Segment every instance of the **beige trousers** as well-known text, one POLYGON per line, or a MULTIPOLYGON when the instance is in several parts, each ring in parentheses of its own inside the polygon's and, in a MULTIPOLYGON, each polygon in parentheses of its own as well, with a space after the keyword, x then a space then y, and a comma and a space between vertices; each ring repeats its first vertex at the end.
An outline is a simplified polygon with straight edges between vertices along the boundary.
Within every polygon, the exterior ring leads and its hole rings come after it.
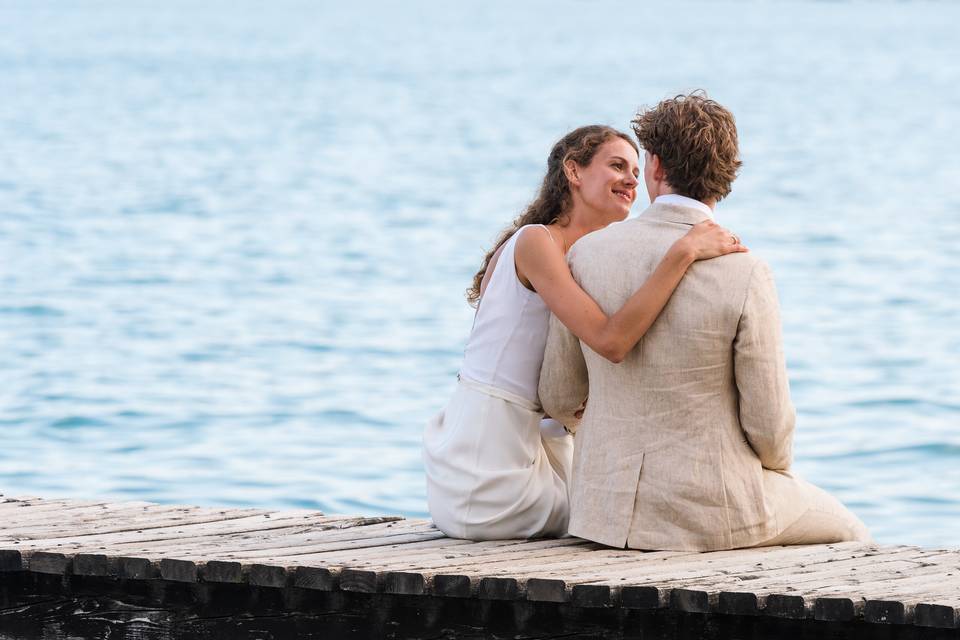
POLYGON ((801 483, 802 490, 806 493, 809 507, 777 536, 760 543, 755 546, 769 546, 819 544, 853 541, 868 543, 874 542, 865 525, 837 499, 822 489, 804 480, 796 478, 797 482, 801 483))

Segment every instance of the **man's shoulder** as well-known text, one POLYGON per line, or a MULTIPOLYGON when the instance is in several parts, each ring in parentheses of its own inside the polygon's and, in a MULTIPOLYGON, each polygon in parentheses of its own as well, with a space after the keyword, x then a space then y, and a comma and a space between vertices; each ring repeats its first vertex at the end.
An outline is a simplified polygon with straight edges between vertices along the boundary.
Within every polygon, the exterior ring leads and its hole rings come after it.
POLYGON ((649 227, 641 218, 635 218, 616 222, 598 230, 584 235, 571 246, 568 256, 569 260, 578 259, 588 259, 600 255, 609 255, 611 250, 620 245, 629 243, 633 247, 637 239, 642 237, 644 228, 649 227))
POLYGON ((769 265, 764 259, 753 251, 742 253, 732 253, 709 260, 700 262, 704 265, 712 265, 721 267, 727 269, 731 269, 748 274, 753 273, 756 269, 769 270, 769 265))
MULTIPOLYGON (((622 258, 624 251, 631 253, 639 249, 659 247, 661 250, 683 235, 674 229, 668 230, 641 216, 612 224, 604 228, 585 235, 578 240, 571 248, 568 255, 568 262, 581 262, 602 259, 616 261, 622 258)), ((761 257, 753 251, 744 253, 735 253, 696 263, 702 268, 716 269, 749 275, 756 271, 770 271, 769 264, 761 257)))

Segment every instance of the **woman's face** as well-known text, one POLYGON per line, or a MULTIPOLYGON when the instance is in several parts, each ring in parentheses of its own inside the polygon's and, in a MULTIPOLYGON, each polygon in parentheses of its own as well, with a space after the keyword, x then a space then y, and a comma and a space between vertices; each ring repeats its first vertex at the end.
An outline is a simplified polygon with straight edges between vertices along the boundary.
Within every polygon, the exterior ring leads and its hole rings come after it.
POLYGON ((582 199, 587 206, 619 220, 627 216, 636 198, 636 189, 640 172, 638 154, 628 142, 620 138, 615 138, 603 143, 587 167, 578 166, 576 172, 579 179, 579 192, 582 199))

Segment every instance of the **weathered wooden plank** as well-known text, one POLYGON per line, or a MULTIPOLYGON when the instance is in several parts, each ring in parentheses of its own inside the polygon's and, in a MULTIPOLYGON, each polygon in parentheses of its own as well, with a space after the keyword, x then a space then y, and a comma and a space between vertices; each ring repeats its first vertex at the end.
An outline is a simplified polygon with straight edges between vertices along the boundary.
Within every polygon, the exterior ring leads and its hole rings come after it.
POLYGON ((406 563, 399 563, 395 566, 379 561, 392 556, 417 555, 421 553, 433 553, 445 549, 454 549, 469 543, 458 540, 453 540, 428 532, 415 533, 391 536, 388 543, 370 544, 370 539, 347 540, 340 543, 328 544, 326 551, 312 553, 305 556, 294 556, 284 555, 270 560, 274 562, 294 566, 308 565, 313 566, 344 567, 360 569, 372 568, 383 571, 411 569, 406 563))
MULTIPOLYGON (((506 558, 502 561, 495 558, 480 563, 464 564, 459 567, 464 575, 487 575, 496 576, 513 575, 521 578, 530 577, 553 578, 596 576, 607 567, 619 565, 624 567, 655 566, 659 560, 676 552, 661 552, 651 553, 635 559, 628 555, 624 555, 622 551, 607 549, 583 550, 575 549, 557 552, 554 557, 541 557, 537 556, 510 558, 506 558)), ((554 556, 553 552, 547 551, 546 556, 554 556)))
MULTIPOLYGON (((557 600, 566 598, 558 594, 558 580, 538 580, 534 584, 532 593, 528 593, 528 598, 532 599, 557 600)), ((608 586, 601 586, 587 585, 584 589, 578 590, 581 595, 581 601, 585 604, 589 603, 605 605, 609 603, 610 590, 608 586), (593 590, 589 598, 585 596, 593 590)), ((639 556, 649 560, 662 557, 663 553, 655 555, 619 550, 611 550, 607 549, 591 555, 599 555, 608 559, 621 560, 625 557, 639 556)), ((518 566, 515 561, 504 561, 503 564, 509 572, 515 574, 518 586, 523 583, 523 565, 518 566)), ((499 563, 497 558, 493 556, 490 560, 484 559, 482 565, 475 574, 491 574, 499 563)), ((543 568, 545 564, 541 558, 528 560, 539 569, 543 568)), ((573 564, 579 565, 585 561, 581 558, 574 558, 573 564)), ((596 560, 587 560, 587 564, 594 565, 598 564, 596 560)), ((559 564, 566 567, 570 564, 569 559, 559 564)), ((473 576, 464 576, 469 579, 473 576)), ((669 554, 676 552, 665 552, 669 554)))
POLYGON ((229 562, 212 560, 205 563, 199 567, 199 576, 204 582, 219 583, 229 583, 238 584, 243 582, 243 577, 242 565, 238 562, 229 562))
POLYGON ((28 526, 4 530, 5 539, 47 539, 62 538, 65 531, 82 530, 84 535, 91 535, 172 527, 193 523, 229 520, 264 513, 262 510, 241 510, 231 511, 216 509, 203 509, 189 510, 177 507, 144 508, 142 517, 135 511, 123 517, 90 516, 90 521, 81 524, 64 521, 55 525, 34 528, 28 526))
POLYGON ((728 584, 732 582, 742 581, 747 590, 759 594, 786 587, 793 591, 802 591, 805 587, 821 585, 826 581, 833 584, 838 584, 845 579, 855 583, 862 577, 883 575, 896 569, 906 569, 918 566, 910 560, 917 556, 920 551, 912 548, 906 548, 898 551, 888 550, 884 553, 872 552, 847 558, 839 556, 816 562, 805 562, 775 569, 765 566, 759 576, 756 571, 740 572, 728 572, 718 575, 714 584, 709 579, 695 580, 708 587, 728 584))
POLYGON ((0 549, 0 573, 8 572, 21 571, 25 566, 21 552, 19 550, 11 549, 0 549))
POLYGON ((333 540, 329 542, 315 543, 300 547, 265 548, 248 551, 231 551, 225 555, 231 558, 250 560, 255 559, 273 564, 303 564, 312 560, 314 555, 330 551, 367 548, 385 548, 389 546, 421 542, 431 542, 442 541, 438 546, 464 544, 464 541, 450 540, 437 530, 425 527, 421 530, 399 531, 393 534, 374 537, 358 536, 337 538, 332 535, 333 540))
POLYGON ((281 588, 287 586, 287 570, 283 567, 261 564, 252 564, 247 568, 249 584, 266 587, 281 588))
MULTIPOLYGON (((21 549, 58 547, 65 550, 72 549, 77 550, 108 546, 112 549, 123 550, 127 545, 140 546, 148 543, 153 544, 159 549, 167 542, 167 548, 180 549, 198 539, 212 545, 227 543, 233 538, 245 539, 254 534, 262 534, 266 536, 282 535, 287 531, 339 529, 362 524, 371 520, 366 518, 319 516, 311 518, 306 516, 272 517, 267 514, 224 520, 207 520, 199 522, 102 534, 77 535, 16 541, 21 549)), ((403 520, 398 515, 381 521, 403 520)))
POLYGON ((327 568, 302 566, 294 568, 293 572, 292 585, 300 588, 327 591, 332 591, 337 587, 338 581, 337 576, 333 575, 327 568))
MULTIPOLYGON (((690 562, 684 559, 676 564, 669 562, 654 568, 626 566, 612 575, 607 574, 597 578, 594 582, 613 586, 627 584, 635 585, 656 584, 667 584, 689 588, 702 587, 715 590, 721 585, 728 586, 732 582, 738 583, 751 578, 755 578, 772 571, 793 567, 802 562, 814 567, 817 562, 826 561, 821 551, 808 551, 800 554, 769 554, 767 558, 760 562, 745 563, 729 562, 690 562)), ((837 557, 856 557, 862 555, 863 551, 847 550, 835 552, 837 557)), ((571 576, 572 579, 580 579, 580 576, 571 576)))
MULTIPOLYGON (((200 552, 174 544, 160 548, 148 544, 128 545, 117 545, 110 548, 112 552, 157 558, 169 554, 174 554, 181 558, 194 560, 200 562, 211 559, 236 559, 232 554, 228 553, 230 546, 225 542, 219 547, 210 552, 200 552)), ((338 549, 355 548, 362 545, 351 542, 356 539, 365 540, 363 534, 349 533, 342 529, 337 529, 340 534, 329 536, 335 540, 347 541, 336 544, 327 543, 325 548, 334 548, 338 549)), ((385 541, 397 541, 402 542, 410 540, 399 537, 402 532, 398 532, 396 536, 388 538, 377 538, 375 542, 364 543, 368 545, 379 545, 385 541)), ((91 545, 93 546, 73 547, 72 551, 83 550, 101 551, 107 547, 100 545, 91 545)), ((443 537, 432 530, 427 539, 438 539, 443 537)), ((280 555, 276 553, 259 553, 257 557, 263 556, 280 555)), ((267 542, 258 546, 269 547, 271 543, 267 542)))
POLYGON ((88 531, 92 530, 103 523, 113 524, 125 517, 146 520, 150 515, 176 512, 189 513, 202 512, 202 508, 165 505, 156 505, 149 503, 104 503, 87 506, 74 506, 51 509, 38 514, 31 508, 17 512, 17 517, 12 516, 4 522, 0 532, 5 538, 17 538, 24 532, 33 533, 57 532, 70 529, 88 531))
POLYGON ((71 563, 71 559, 63 554, 51 552, 40 552, 31 553, 28 557, 28 568, 31 572, 60 575, 67 573, 71 563))
POLYGON ((107 576, 111 574, 111 569, 108 557, 102 554, 76 554, 72 560, 73 562, 72 573, 76 575, 89 576, 107 576))
MULTIPOLYGON (((682 579, 676 577, 678 573, 691 582, 693 578, 723 575, 721 567, 727 566, 732 559, 728 555, 720 556, 707 563, 703 557, 711 554, 698 554, 699 558, 692 560, 686 555, 675 552, 655 552, 639 555, 632 562, 618 561, 612 566, 606 565, 598 569, 599 562, 584 564, 581 560, 574 563, 538 563, 535 569, 528 571, 513 568, 503 570, 526 578, 563 579, 569 585, 585 584, 620 588, 624 586, 659 586, 658 582, 670 581, 672 586, 685 587, 682 579)), ((770 566, 788 566, 798 557, 822 557, 823 550, 798 552, 770 550, 761 555, 770 559, 751 570, 758 571, 770 566)), ((636 603, 636 591, 632 600, 628 597, 628 602, 636 603)), ((648 602, 651 594, 648 590, 644 595, 648 602)), ((586 556, 603 554, 590 551, 586 556)), ((709 601, 711 597, 708 592, 705 596, 709 601)), ((668 595, 664 589, 662 596, 668 595)), ((487 572, 497 574, 495 570, 487 572)))
POLYGON ((619 588, 620 594, 620 606, 626 609, 632 609, 647 610, 667 608, 669 604, 669 600, 673 589, 654 585, 627 585, 619 588))
MULTIPOLYGON (((419 564, 407 562, 410 557, 423 557, 422 549, 426 548, 426 558, 437 558, 434 541, 397 546, 387 549, 383 547, 376 547, 360 550, 372 552, 370 556, 360 564, 373 568, 378 577, 378 583, 384 584, 384 591, 400 593, 410 590, 417 592, 434 587, 443 593, 445 581, 441 579, 438 587, 434 584, 437 573, 432 574, 421 570, 413 571, 408 570, 400 572, 413 587, 389 587, 391 575, 399 572, 387 570, 395 564, 385 561, 385 557, 404 558, 397 566, 405 568, 419 564)), ((471 543, 464 541, 456 541, 464 545, 470 545, 474 554, 483 553, 482 557, 471 557, 474 561, 487 567, 492 564, 509 564, 515 562, 520 555, 526 560, 553 553, 566 553, 571 546, 585 543, 570 539, 561 541, 534 541, 530 542, 514 541, 513 547, 520 547, 521 551, 509 555, 497 553, 498 549, 488 547, 476 548, 491 543, 471 543)), ((358 570, 356 555, 352 549, 347 554, 335 552, 310 557, 312 563, 314 557, 322 557, 324 565, 335 573, 343 567, 352 570, 358 570)), ((483 593, 490 599, 500 599, 499 592, 488 584, 483 593)), ((466 589, 461 580, 457 580, 459 592, 466 589)), ((455 553, 463 546, 457 546, 451 549, 455 553)), ((506 541, 498 541, 501 550, 506 541)), ((446 567, 449 561, 445 561, 441 564, 446 567)), ((473 590, 472 583, 468 589, 473 590)), ((476 578, 477 584, 481 578, 476 578)))
MULTIPOLYGON (((283 554, 262 560, 269 563, 291 566, 346 566, 350 564, 347 560, 330 564, 323 558, 324 554, 333 551, 354 551, 369 550, 375 554, 390 552, 398 552, 404 547, 433 549, 444 546, 456 546, 465 542, 448 539, 438 532, 426 531, 400 534, 386 538, 367 538, 347 539, 314 546, 311 553, 290 555, 294 551, 284 550, 283 554)), ((259 553, 254 557, 264 557, 265 554, 259 553)))
MULTIPOLYGON (((661 587, 675 586, 702 593, 701 599, 712 598, 716 593, 716 611, 736 615, 753 615, 762 614, 786 618, 803 618, 814 614, 815 602, 818 593, 816 589, 803 593, 799 592, 798 584, 818 584, 824 581, 836 581, 848 574, 853 567, 880 567, 886 562, 895 563, 897 557, 916 553, 916 549, 903 549, 898 552, 891 550, 889 557, 873 552, 866 555, 856 555, 846 560, 814 556, 815 563, 806 558, 802 563, 771 568, 771 563, 736 573, 722 572, 701 576, 692 576, 681 573, 665 576, 660 583, 661 587), (805 576, 807 583, 802 582, 805 576)), ((824 603, 821 607, 825 612, 833 603, 824 603)))
POLYGON ((474 585, 469 576, 453 574, 439 574, 433 577, 433 592, 436 596, 459 598, 468 598, 472 596, 474 592, 474 585))
MULTIPOLYGON (((561 557, 569 557, 574 543, 554 544, 537 542, 512 544, 495 547, 479 547, 479 543, 461 541, 457 544, 438 544, 447 541, 442 538, 432 544, 406 545, 394 548, 378 547, 311 554, 311 560, 328 565, 348 564, 353 567, 374 567, 384 570, 411 570, 443 573, 444 569, 452 567, 460 569, 472 566, 482 566, 484 570, 500 566, 514 566, 517 561, 561 557)), ((583 542, 577 546, 585 546, 583 542)))
MULTIPOLYGON (((663 561, 640 569, 628 564, 616 568, 616 579, 604 575, 597 583, 586 583, 581 586, 596 585, 620 586, 621 606, 629 608, 657 608, 667 606, 683 611, 698 612, 708 606, 717 611, 742 615, 757 614, 762 604, 753 593, 739 593, 722 588, 729 585, 731 567, 742 570, 743 559, 737 560, 726 551, 722 557, 706 563, 704 554, 693 558, 686 556, 667 557, 663 561), (674 589, 684 589, 674 598, 672 593, 674 589)), ((746 553, 746 559, 764 559, 752 564, 747 574, 769 571, 773 567, 792 567, 800 563, 826 562, 826 558, 838 556, 825 556, 822 549, 804 549, 800 551, 771 550, 759 556, 746 553)), ((779 597, 773 599, 773 606, 767 613, 784 617, 804 615, 795 598, 779 597)), ((597 576, 578 574, 567 569, 559 572, 575 582, 597 576)), ((861 555, 865 552, 862 547, 858 549, 861 555)))
POLYGON ((631 563, 622 563, 613 574, 599 577, 596 582, 604 581, 612 586, 622 583, 622 578, 638 577, 650 580, 668 578, 690 580, 715 576, 726 576, 734 572, 745 574, 770 571, 794 567, 804 564, 814 564, 858 557, 877 553, 876 548, 859 545, 810 545, 806 547, 767 547, 761 555, 755 550, 730 551, 672 556, 665 556, 652 571, 648 564, 637 564, 635 570, 631 563))
POLYGON ((111 559, 116 563, 118 577, 126 579, 143 580, 151 579, 155 577, 159 574, 159 567, 146 558, 121 556, 111 559))
POLYGON ((193 561, 170 558, 165 558, 159 561, 159 567, 160 577, 165 580, 180 582, 196 582, 198 577, 198 567, 193 561))
POLYGON ((814 620, 833 622, 846 622, 855 620, 862 615, 864 601, 860 598, 838 597, 816 597, 814 604, 814 620))
MULTIPOLYGON (((882 593, 884 586, 889 586, 887 582, 862 583, 856 574, 845 576, 840 573, 822 575, 819 582, 798 583, 791 585, 785 582, 780 588, 773 584, 751 587, 765 609, 764 613, 784 617, 804 617, 812 613, 814 619, 828 621, 851 621, 865 615, 866 598, 876 599, 878 592, 882 593)), ((891 617, 891 605, 873 604, 871 608, 871 617, 891 617)), ((903 614, 910 613, 901 607, 892 607, 900 619, 905 619, 903 614)), ((862 577, 869 579, 873 574, 866 574, 862 577)), ((921 580, 929 581, 931 576, 926 576, 921 580)))
POLYGON ((422 574, 413 572, 399 572, 391 571, 385 573, 383 577, 384 592, 390 594, 413 595, 425 595, 427 586, 425 577, 422 574))
POLYGON ((520 596, 520 590, 519 585, 516 579, 511 578, 485 577, 480 579, 478 589, 478 596, 480 599, 495 600, 517 600, 520 596))
POLYGON ((430 528, 425 528, 411 533, 398 532, 392 535, 383 535, 375 537, 365 537, 343 532, 330 536, 334 541, 301 548, 294 547, 277 550, 266 549, 250 553, 238 552, 215 548, 208 551, 200 551, 193 549, 163 548, 162 553, 146 544, 135 548, 125 548, 124 552, 133 552, 142 557, 156 557, 168 553, 175 553, 181 559, 202 562, 211 559, 253 562, 277 566, 295 566, 306 564, 301 556, 305 557, 312 553, 335 550, 359 549, 366 547, 384 548, 388 545, 399 545, 415 543, 448 544, 457 544, 466 542, 446 539, 440 532, 430 528))
POLYGON ((141 545, 129 547, 131 551, 152 557, 176 552, 182 557, 194 559, 200 561, 207 559, 232 560, 250 563, 256 562, 281 566, 304 564, 298 561, 296 557, 321 551, 342 550, 357 550, 365 548, 387 548, 387 543, 399 545, 415 542, 432 542, 439 546, 460 543, 445 539, 443 535, 433 530, 423 530, 410 533, 398 532, 389 536, 373 537, 355 533, 332 536, 330 541, 303 547, 290 547, 272 548, 269 541, 256 544, 253 551, 249 551, 227 542, 220 546, 211 549, 188 547, 178 549, 165 547, 160 549, 150 545, 141 545))
MULTIPOLYGON (((458 576, 456 582, 458 591, 466 589, 462 584, 462 577, 471 583, 470 591, 475 591, 474 587, 483 578, 483 574, 488 572, 491 565, 508 566, 517 560, 502 559, 495 555, 491 555, 489 560, 480 561, 485 567, 472 572, 472 576, 458 576)), ((421 570, 404 572, 409 573, 416 573, 423 576, 425 582, 431 587, 436 587, 437 583, 436 576, 445 574, 442 570, 429 572, 421 570)), ((339 565, 344 565, 351 569, 355 567, 351 564, 346 562, 341 558, 336 562, 331 562, 329 558, 323 558, 323 565, 336 572, 339 565)), ((548 554, 557 550, 549 549, 529 550, 530 557, 524 558, 525 561, 540 554, 548 554)), ((482 591, 490 599, 501 599, 497 595, 500 591, 491 587, 482 591)), ((366 564, 375 569, 377 573, 388 573, 391 571, 384 571, 382 567, 378 567, 375 559, 366 564)), ((419 544, 426 545, 432 545, 436 542, 430 542, 409 544, 405 547, 414 547, 419 544)), ((373 551, 383 557, 383 547, 375 547, 373 551)), ((437 588, 442 592, 445 581, 441 579, 437 588)), ((309 562, 314 564, 316 556, 311 556, 309 562)), ((391 552, 396 554, 405 552, 402 550, 391 552)), ((508 581, 517 582, 511 578, 507 578, 508 581)), ((491 583, 491 585, 498 585, 501 583, 491 583)), ((400 565, 405 567, 407 563, 400 565)))
POLYGON ((915 623, 920 626, 949 629, 954 629, 960 627, 960 608, 945 604, 933 604, 921 602, 916 605, 915 610, 915 623))
POLYGON ((610 606, 614 604, 612 596, 615 594, 608 585, 604 585, 578 584, 571 587, 570 602, 575 606, 591 608, 604 607, 610 606))
POLYGON ((352 569, 343 569, 339 575, 339 585, 342 590, 365 593, 377 593, 379 581, 377 573, 373 571, 358 570, 352 569))
POLYGON ((111 544, 111 548, 140 552, 165 553, 175 550, 200 556, 213 552, 222 557, 228 551, 238 558, 269 558, 282 555, 285 549, 299 554, 309 553, 313 545, 348 539, 371 538, 384 531, 386 535, 397 535, 406 530, 438 531, 429 522, 404 520, 399 517, 371 518, 324 521, 312 525, 308 523, 281 530, 266 530, 259 537, 256 532, 246 532, 218 537, 205 536, 184 540, 169 538, 158 540, 129 540, 111 544))
POLYGON ((715 594, 705 591, 692 589, 678 588, 673 588, 670 593, 670 608, 680 611, 691 613, 708 613, 716 606, 711 601, 714 596, 718 597, 719 594, 715 594))
POLYGON ((866 599, 863 616, 866 621, 883 624, 909 624, 914 623, 919 625, 952 628, 947 625, 956 619, 950 610, 960 608, 960 577, 954 568, 950 573, 939 574, 935 573, 898 577, 884 582, 864 585, 861 592, 866 599))
POLYGON ((556 602, 561 603, 566 602, 570 599, 565 581, 558 579, 552 579, 530 578, 526 583, 526 587, 527 599, 532 601, 551 602, 556 602))
POLYGON ((70 510, 88 508, 92 506, 125 503, 113 503, 101 501, 62 499, 8 499, 0 504, 0 518, 5 520, 7 515, 18 514, 25 518, 44 517, 53 512, 66 512, 70 510))
MULTIPOLYGON (((813 600, 814 617, 819 620, 838 621, 849 621, 865 615, 867 598, 875 602, 871 607, 871 617, 905 621, 922 598, 922 590, 934 583, 950 589, 951 580, 955 589, 960 590, 955 573, 951 579, 948 566, 934 564, 926 561, 937 557, 936 552, 915 550, 912 560, 913 566, 907 566, 904 570, 890 571, 884 568, 905 565, 901 561, 877 562, 856 572, 830 574, 821 576, 818 580, 799 580, 787 587, 808 603, 813 600)), ((756 590, 769 588, 761 585, 756 590)))

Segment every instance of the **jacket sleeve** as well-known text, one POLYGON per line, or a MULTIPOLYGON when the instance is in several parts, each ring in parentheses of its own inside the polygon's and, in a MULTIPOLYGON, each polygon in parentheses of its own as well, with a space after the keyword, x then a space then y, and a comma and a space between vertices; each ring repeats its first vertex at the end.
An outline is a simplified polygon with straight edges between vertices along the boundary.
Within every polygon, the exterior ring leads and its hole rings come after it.
POLYGON ((791 400, 782 341, 779 305, 775 286, 770 268, 766 263, 758 262, 754 267, 748 284, 734 345, 734 373, 739 396, 740 424, 748 442, 759 457, 762 467, 773 470, 788 470, 792 463, 792 453, 795 424, 795 411, 791 400))
POLYGON ((588 388, 587 368, 579 340, 555 316, 551 315, 548 337, 539 382, 539 394, 542 405, 546 413, 564 425, 569 432, 574 432, 581 420, 574 415, 583 405, 587 398, 588 388))

